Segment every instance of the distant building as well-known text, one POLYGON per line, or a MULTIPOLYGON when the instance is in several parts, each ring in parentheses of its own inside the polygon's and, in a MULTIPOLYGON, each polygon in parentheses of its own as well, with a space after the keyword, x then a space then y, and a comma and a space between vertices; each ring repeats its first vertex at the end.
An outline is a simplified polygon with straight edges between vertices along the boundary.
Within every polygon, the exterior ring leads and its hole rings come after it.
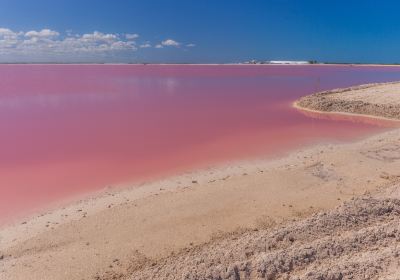
POLYGON ((256 60, 252 60, 245 62, 245 64, 258 64, 260 63, 256 60))
POLYGON ((318 62, 314 61, 280 61, 276 60, 270 61, 265 61, 251 60, 244 63, 247 64, 276 64, 293 65, 297 65, 314 64, 318 62))
POLYGON ((270 61, 267 63, 272 64, 311 64, 311 62, 307 61, 270 61))

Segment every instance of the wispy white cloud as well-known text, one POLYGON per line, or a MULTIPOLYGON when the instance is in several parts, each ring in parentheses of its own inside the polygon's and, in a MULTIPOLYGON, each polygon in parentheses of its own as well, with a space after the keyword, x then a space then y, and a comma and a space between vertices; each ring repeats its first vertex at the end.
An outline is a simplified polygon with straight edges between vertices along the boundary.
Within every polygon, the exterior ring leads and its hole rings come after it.
POLYGON ((49 56, 62 55, 70 55, 86 53, 106 53, 122 51, 137 51, 136 42, 132 39, 139 36, 129 36, 129 40, 123 38, 117 34, 103 33, 95 30, 93 33, 79 34, 75 34, 69 31, 65 36, 61 36, 59 32, 48 29, 43 29, 39 31, 33 30, 26 32, 16 32, 6 28, 0 28, 0 55, 10 55, 41 56, 45 55, 49 56))
POLYGON ((195 47, 196 45, 192 43, 188 43, 190 44, 186 44, 186 47, 195 47))
POLYGON ((172 39, 168 39, 163 41, 162 40, 161 45, 166 46, 170 46, 179 47, 180 45, 180 43, 172 39))
POLYGON ((40 31, 34 31, 34 30, 26 32, 25 35, 25 37, 33 38, 37 37, 42 38, 51 38, 56 37, 60 35, 57 31, 55 31, 48 29, 43 29, 40 31))
POLYGON ((0 28, 0 37, 7 38, 11 37, 15 37, 21 34, 16 32, 15 32, 7 28, 0 28))
POLYGON ((23 34, 21 33, 15 32, 7 28, 0 28, 0 53, 2 48, 3 49, 8 50, 13 48, 18 44, 19 40, 19 37, 23 34))
POLYGON ((153 46, 149 43, 147 42, 142 44, 138 47, 143 48, 150 48, 153 46))
POLYGON ((114 34, 106 34, 96 31, 92 32, 94 33, 84 34, 80 37, 81 41, 92 42, 111 42, 116 41, 118 40, 118 36, 114 34))
POLYGON ((125 38, 129 40, 134 40, 138 38, 140 36, 137 34, 125 34, 125 38))
POLYGON ((20 61, 36 61, 40 60, 47 61, 64 61, 73 60, 77 58, 84 60, 88 57, 94 58, 98 57, 103 58, 107 56, 115 57, 122 53, 129 55, 135 52, 139 49, 151 48, 178 47, 182 45, 188 46, 194 46, 194 44, 182 44, 172 39, 168 39, 154 45, 149 41, 138 42, 139 35, 134 33, 130 34, 104 33, 97 31, 91 33, 79 34, 75 33, 71 30, 61 33, 55 30, 48 29, 24 31, 14 31, 8 28, 0 28, 0 61, 7 61, 16 57, 20 61))

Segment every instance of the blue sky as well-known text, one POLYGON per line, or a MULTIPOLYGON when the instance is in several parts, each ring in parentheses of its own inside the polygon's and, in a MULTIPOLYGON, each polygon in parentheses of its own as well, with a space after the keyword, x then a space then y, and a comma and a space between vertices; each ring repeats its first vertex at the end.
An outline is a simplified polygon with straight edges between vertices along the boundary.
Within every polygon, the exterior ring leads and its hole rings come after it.
POLYGON ((206 63, 235 62, 252 59, 275 60, 313 60, 335 62, 361 62, 384 63, 400 62, 400 22, 398 13, 400 9, 400 1, 346 0, 325 1, 309 0, 117 0, 108 1, 93 0, 0 0, 0 62, 24 61, 41 62, 59 61, 64 62, 183 62, 206 63))

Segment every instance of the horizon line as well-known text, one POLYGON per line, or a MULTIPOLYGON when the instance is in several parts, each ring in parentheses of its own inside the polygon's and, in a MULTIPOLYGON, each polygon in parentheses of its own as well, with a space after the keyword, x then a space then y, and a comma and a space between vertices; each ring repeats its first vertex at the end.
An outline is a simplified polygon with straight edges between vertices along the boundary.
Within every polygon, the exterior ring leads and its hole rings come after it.
POLYGON ((364 66, 362 65, 371 66, 400 66, 400 62, 390 63, 373 63, 351 62, 319 62, 306 64, 286 63, 288 64, 282 63, 283 64, 275 63, 254 63, 256 64, 240 62, 220 63, 197 63, 189 62, 167 63, 139 62, 0 62, 0 65, 211 65, 221 65, 256 66, 267 66, 265 65, 274 66, 295 66, 332 65, 350 65, 364 66))

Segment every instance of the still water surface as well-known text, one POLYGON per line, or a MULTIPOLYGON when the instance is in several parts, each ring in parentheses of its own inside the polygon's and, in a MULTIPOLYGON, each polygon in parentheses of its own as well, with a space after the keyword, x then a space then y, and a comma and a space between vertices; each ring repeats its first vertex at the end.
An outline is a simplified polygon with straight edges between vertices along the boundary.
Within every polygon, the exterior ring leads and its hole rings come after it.
POLYGON ((400 80, 400 67, 302 66, 184 66, 128 65, 1 65, 0 73, 0 220, 11 217, 64 198, 125 182, 133 182, 226 161, 251 157, 270 156, 316 142, 352 140, 382 130, 381 126, 352 121, 319 119, 304 115, 291 107, 291 103, 299 97, 316 91, 365 83, 400 80))

